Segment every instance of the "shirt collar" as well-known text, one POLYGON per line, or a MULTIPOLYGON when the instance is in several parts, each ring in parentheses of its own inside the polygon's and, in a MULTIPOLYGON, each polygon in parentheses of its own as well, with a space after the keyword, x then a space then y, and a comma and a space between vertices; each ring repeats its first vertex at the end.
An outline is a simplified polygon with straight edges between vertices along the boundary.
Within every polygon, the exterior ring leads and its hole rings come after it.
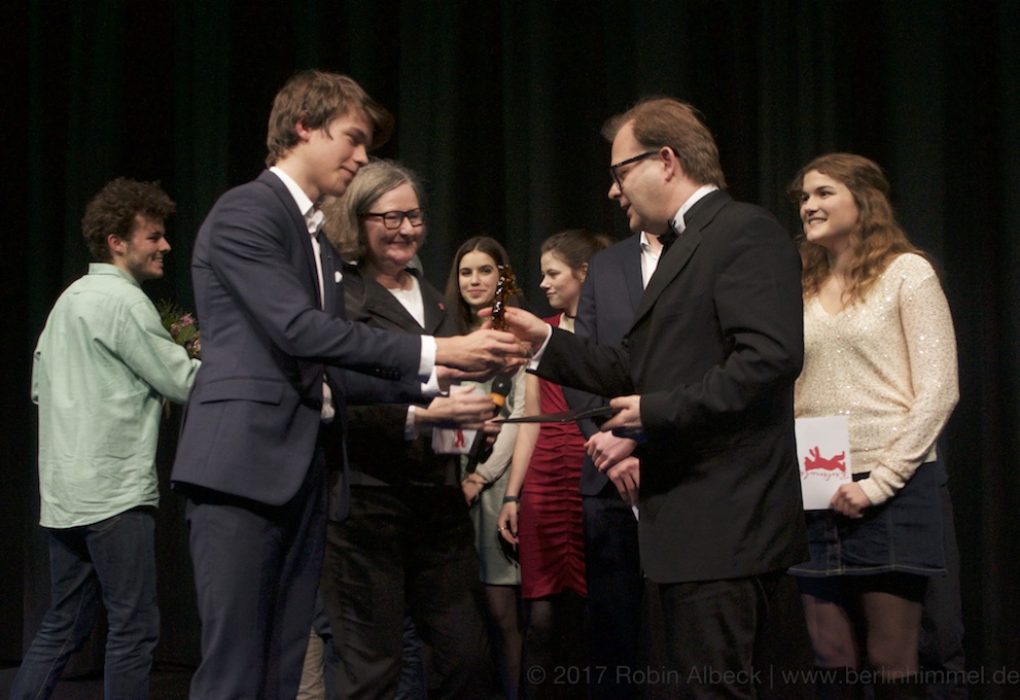
POLYGON ((684 216, 695 204, 710 193, 719 189, 716 185, 704 185, 697 189, 684 203, 673 218, 673 226, 675 231, 679 234, 683 233, 686 227, 684 216))
POLYGON ((318 230, 324 218, 323 213, 315 207, 314 203, 293 179, 284 171, 275 165, 268 169, 281 180, 290 193, 305 221, 310 234, 314 235, 318 230))
POLYGON ((126 280, 137 287, 141 287, 139 281, 130 274, 112 263, 96 262, 89 263, 88 274, 93 275, 101 275, 118 276, 126 280))

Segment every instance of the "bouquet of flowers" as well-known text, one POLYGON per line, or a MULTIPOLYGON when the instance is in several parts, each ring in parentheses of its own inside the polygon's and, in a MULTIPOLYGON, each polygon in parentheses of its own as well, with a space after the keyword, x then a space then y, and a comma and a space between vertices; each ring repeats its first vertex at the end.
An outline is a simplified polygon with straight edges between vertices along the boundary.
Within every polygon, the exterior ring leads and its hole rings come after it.
POLYGON ((186 313, 180 306, 164 299, 157 306, 162 323, 176 343, 184 347, 191 358, 200 358, 201 349, 199 329, 196 319, 192 313, 186 313))

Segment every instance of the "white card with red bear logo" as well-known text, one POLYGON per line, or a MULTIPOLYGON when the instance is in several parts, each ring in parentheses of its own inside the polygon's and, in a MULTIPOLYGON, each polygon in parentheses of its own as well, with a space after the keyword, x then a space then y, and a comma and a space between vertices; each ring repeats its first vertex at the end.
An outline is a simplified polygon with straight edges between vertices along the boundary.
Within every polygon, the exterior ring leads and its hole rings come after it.
POLYGON ((841 484, 852 481, 852 468, 849 441, 848 416, 843 415, 796 419, 795 425, 796 440, 804 506, 805 510, 828 510, 831 499, 841 484))

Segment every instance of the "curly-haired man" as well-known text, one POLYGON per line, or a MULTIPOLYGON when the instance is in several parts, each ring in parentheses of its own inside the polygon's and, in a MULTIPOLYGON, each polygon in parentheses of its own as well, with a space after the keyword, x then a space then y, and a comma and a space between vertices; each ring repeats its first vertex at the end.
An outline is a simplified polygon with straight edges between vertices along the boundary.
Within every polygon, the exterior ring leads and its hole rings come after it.
POLYGON ((155 460, 162 400, 185 401, 199 365, 164 329, 157 311, 140 286, 143 281, 163 277, 163 258, 170 248, 165 236, 164 220, 174 211, 174 203, 158 185, 119 178, 107 184, 88 204, 81 228, 93 260, 87 273, 64 290, 51 311, 34 353, 32 396, 39 409, 39 451, 40 523, 48 532, 51 573, 51 605, 13 683, 11 698, 50 698, 70 655, 84 643, 96 620, 100 598, 106 609, 109 629, 106 648, 105 697, 148 698, 150 668, 159 632, 155 577, 154 510, 159 499, 155 460))

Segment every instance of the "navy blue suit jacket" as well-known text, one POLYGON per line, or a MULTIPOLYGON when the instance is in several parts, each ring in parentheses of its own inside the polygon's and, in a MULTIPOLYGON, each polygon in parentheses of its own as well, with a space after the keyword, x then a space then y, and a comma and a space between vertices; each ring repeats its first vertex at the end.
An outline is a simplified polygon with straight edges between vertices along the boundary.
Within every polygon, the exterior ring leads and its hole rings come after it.
MULTIPOLYGON (((643 293, 641 261, 640 234, 635 234, 598 253, 591 258, 579 303, 575 327, 575 334, 600 344, 619 346, 632 323, 643 293)), ((580 486, 582 495, 593 496, 601 493, 609 481, 607 476, 596 469, 590 457, 586 455, 581 475, 580 486)), ((577 409, 593 407, 607 403, 606 399, 569 387, 564 387, 564 395, 571 407, 577 409)), ((592 419, 579 421, 579 427, 586 438, 598 431, 599 427, 592 419)), ((614 488, 612 494, 619 497, 614 488)))
MULTIPOLYGON (((419 336, 383 332, 345 319, 341 261, 335 249, 320 235, 325 298, 320 301, 313 249, 304 219, 287 188, 276 175, 266 170, 254 181, 228 191, 218 200, 198 232, 192 262, 193 285, 202 337, 202 363, 188 402, 171 480, 176 485, 193 485, 271 505, 283 505, 297 492, 311 464, 320 426, 323 375, 328 373, 337 410, 334 429, 344 431, 344 409, 347 399, 390 401, 422 399, 417 375, 420 359, 419 336)), ((333 507, 346 511, 346 499, 333 507)))

